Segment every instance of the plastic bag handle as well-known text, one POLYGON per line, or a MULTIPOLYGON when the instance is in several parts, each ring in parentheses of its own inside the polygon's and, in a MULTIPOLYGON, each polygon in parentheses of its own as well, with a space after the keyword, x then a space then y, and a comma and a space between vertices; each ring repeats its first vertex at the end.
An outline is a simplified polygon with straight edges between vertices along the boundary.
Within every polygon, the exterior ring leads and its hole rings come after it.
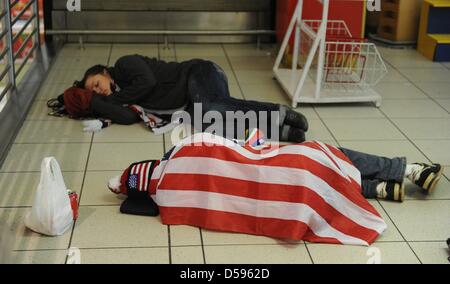
POLYGON ((53 182, 62 185, 64 185, 64 188, 68 188, 65 185, 64 180, 62 176, 60 167, 58 163, 55 158, 56 157, 48 157, 43 160, 43 161, 41 165, 41 181, 45 180, 50 177, 52 183, 53 182))

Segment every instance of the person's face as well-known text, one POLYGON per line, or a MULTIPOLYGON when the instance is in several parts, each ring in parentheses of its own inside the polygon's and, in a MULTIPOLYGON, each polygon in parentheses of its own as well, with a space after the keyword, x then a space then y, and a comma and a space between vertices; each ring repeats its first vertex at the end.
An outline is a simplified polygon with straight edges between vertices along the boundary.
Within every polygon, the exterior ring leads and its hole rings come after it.
POLYGON ((93 91, 99 94, 107 96, 112 94, 111 85, 113 82, 110 76, 105 72, 106 73, 94 75, 89 77, 88 78, 85 85, 86 89, 93 91))

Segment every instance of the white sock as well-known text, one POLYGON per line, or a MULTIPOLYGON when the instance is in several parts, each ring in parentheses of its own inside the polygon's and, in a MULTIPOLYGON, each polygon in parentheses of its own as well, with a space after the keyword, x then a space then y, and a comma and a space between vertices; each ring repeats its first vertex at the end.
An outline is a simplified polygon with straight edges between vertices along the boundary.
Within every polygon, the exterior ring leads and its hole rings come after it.
POLYGON ((386 189, 387 182, 382 182, 378 184, 376 188, 377 192, 377 198, 381 198, 383 199, 387 196, 386 189))
POLYGON ((408 164, 407 166, 406 164, 405 177, 406 177, 412 181, 413 181, 413 178, 414 174, 422 169, 422 166, 417 164, 408 164))

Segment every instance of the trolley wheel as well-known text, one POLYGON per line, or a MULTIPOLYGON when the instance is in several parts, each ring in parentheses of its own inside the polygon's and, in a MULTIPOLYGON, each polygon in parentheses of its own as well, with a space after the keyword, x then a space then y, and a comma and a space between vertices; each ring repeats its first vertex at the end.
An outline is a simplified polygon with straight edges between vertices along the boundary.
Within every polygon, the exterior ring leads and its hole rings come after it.
POLYGON ((375 100, 375 104, 377 108, 380 108, 381 106, 381 100, 377 100, 376 102, 375 100))

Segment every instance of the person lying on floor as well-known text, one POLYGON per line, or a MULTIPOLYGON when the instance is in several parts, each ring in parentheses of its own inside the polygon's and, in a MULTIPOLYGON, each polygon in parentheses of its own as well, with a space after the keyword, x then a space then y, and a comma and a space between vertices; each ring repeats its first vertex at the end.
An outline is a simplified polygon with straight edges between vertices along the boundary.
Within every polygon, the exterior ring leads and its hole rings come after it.
MULTIPOLYGON (((277 120, 281 141, 300 142, 305 141, 305 133, 308 129, 308 122, 305 116, 284 105, 262 102, 237 99, 230 96, 228 85, 228 80, 223 70, 216 64, 210 61, 195 59, 179 63, 175 62, 168 62, 139 55, 128 55, 118 59, 114 67, 96 65, 88 69, 79 85, 96 94, 81 99, 76 92, 64 102, 69 110, 73 112, 86 110, 95 116, 108 119, 115 123, 122 124, 130 124, 140 121, 140 117, 133 110, 123 105, 137 105, 153 113, 169 114, 179 110, 185 110, 194 118, 194 104, 200 103, 202 107, 202 115, 209 111, 217 111, 225 118, 227 112, 234 112, 241 111, 245 113, 252 111, 256 112, 259 125, 271 122, 271 112, 279 112, 277 120), (260 111, 268 115, 264 118, 260 117, 260 111), (79 102, 84 99, 83 103, 79 102)), ((204 126, 198 131, 203 131, 208 126, 204 126)), ((97 121, 97 125, 102 126, 97 121)))
POLYGON ((424 163, 407 164, 405 157, 389 158, 376 156, 343 148, 339 148, 316 141, 280 146, 241 146, 229 140, 208 133, 198 133, 181 141, 160 160, 152 160, 133 163, 119 176, 112 178, 108 184, 109 189, 116 194, 124 194, 128 196, 119 209, 123 213, 141 215, 156 216, 160 213, 163 224, 173 225, 182 224, 213 230, 261 235, 282 239, 357 245, 369 245, 385 230, 386 225, 381 216, 365 198, 377 198, 401 202, 404 197, 404 178, 408 178, 426 193, 431 193, 441 177, 443 168, 438 164, 429 165, 424 163))

